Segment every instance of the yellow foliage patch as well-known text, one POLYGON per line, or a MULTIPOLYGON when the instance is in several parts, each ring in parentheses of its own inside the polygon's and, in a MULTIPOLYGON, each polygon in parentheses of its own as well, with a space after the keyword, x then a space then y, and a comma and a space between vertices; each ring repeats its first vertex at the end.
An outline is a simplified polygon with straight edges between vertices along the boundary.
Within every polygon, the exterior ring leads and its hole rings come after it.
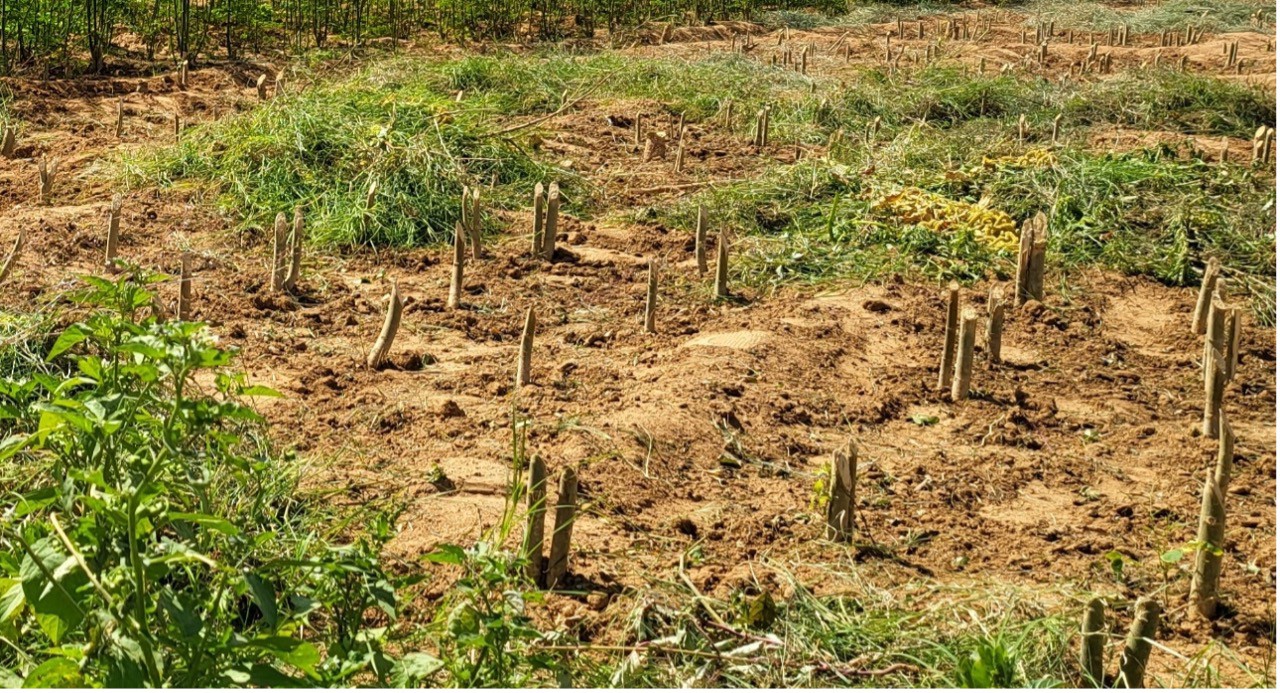
POLYGON ((938 233, 954 233, 958 231, 970 231, 979 242, 993 250, 1015 252, 1019 246, 1015 221, 1003 211, 991 209, 981 202, 977 204, 952 200, 943 196, 912 187, 885 196, 875 203, 875 209, 888 212, 907 223, 919 225, 938 233))

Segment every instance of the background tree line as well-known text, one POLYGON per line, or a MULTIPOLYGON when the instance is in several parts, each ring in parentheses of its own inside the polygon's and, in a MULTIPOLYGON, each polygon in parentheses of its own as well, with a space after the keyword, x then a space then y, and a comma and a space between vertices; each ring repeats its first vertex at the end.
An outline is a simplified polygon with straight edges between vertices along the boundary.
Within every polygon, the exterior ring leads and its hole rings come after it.
POLYGON ((556 38, 571 35, 589 35, 597 29, 615 29, 651 21, 695 19, 710 20, 749 18, 767 10, 811 8, 829 12, 844 8, 846 0, 0 0, 0 75, 33 70, 66 76, 81 71, 102 72, 111 57, 151 61, 158 59, 234 59, 268 50, 298 51, 337 44, 356 45, 375 38, 405 38, 420 30, 433 30, 451 39, 494 39, 525 35, 531 38, 556 38))

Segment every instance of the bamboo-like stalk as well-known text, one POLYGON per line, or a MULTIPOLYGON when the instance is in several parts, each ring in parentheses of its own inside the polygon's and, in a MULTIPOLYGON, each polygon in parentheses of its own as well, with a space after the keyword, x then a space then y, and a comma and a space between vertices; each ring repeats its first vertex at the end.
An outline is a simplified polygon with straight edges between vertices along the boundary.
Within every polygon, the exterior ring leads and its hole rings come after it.
POLYGON ((1003 296, 999 289, 995 287, 989 295, 988 303, 987 354, 987 359, 992 363, 1001 363, 1002 335, 1005 309, 1003 301, 1003 296))
POLYGON ((543 258, 548 261, 553 261, 555 252, 558 223, 558 217, 560 202, 560 192, 558 183, 552 182, 548 189, 545 220, 543 228, 543 258))
POLYGON ((947 309, 944 331, 944 344, 939 369, 936 390, 945 390, 950 384, 954 371, 959 315, 960 288, 958 283, 953 281, 949 285, 948 290, 947 309))
POLYGON ((1080 662, 1084 686, 1098 688, 1103 687, 1105 683, 1104 649, 1108 636, 1105 627, 1104 602, 1099 598, 1092 598, 1087 605, 1081 627, 1082 640, 1080 662))
POLYGON ((398 283, 392 279, 390 298, 382 329, 376 341, 367 358, 367 364, 370 369, 377 370, 385 364, 400 323, 403 307, 398 288, 398 283))
POLYGON ((1226 343, 1224 356, 1226 371, 1225 375, 1228 382, 1234 379, 1238 364, 1243 315, 1240 310, 1233 308, 1228 311, 1225 333, 1226 343))
POLYGON ((1205 400, 1201 431, 1203 436, 1208 439, 1215 439, 1219 436, 1223 394, 1225 389, 1225 365, 1219 352, 1206 352, 1210 359, 1206 366, 1205 389, 1205 400))
POLYGON ((530 460, 528 482, 526 529, 523 549, 526 560, 526 574, 537 586, 544 586, 544 562, 543 549, 545 532, 546 490, 546 467, 541 457, 535 453, 530 460))
POLYGON ((4 262, 0 267, 0 282, 3 282, 9 275, 14 267, 24 245, 26 238, 26 229, 24 228, 19 230, 18 235, 13 245, 4 262))
POLYGON ((181 255, 179 290, 178 313, 178 318, 181 322, 190 320, 192 297, 192 281, 190 263, 190 254, 185 252, 181 255))
POLYGON ((1144 677, 1155 633, 1159 625, 1161 610, 1158 602, 1149 598, 1141 598, 1134 606, 1134 617, 1122 655, 1120 676, 1117 687, 1123 687, 1132 689, 1144 687, 1144 677))
POLYGON ((531 382, 531 366, 533 342, 536 328, 536 319, 534 311, 532 307, 527 309, 519 350, 516 377, 517 387, 526 385, 531 382))
POLYGON ((972 374, 973 358, 977 327, 977 316, 971 311, 966 311, 960 322, 960 329, 954 374, 951 389, 951 398, 953 402, 961 402, 968 398, 972 374))
POLYGON ((718 235, 717 240, 717 259, 715 271, 715 281, 714 286, 715 296, 720 299, 727 298, 730 294, 728 286, 728 273, 729 257, 726 236, 725 232, 721 231, 718 235))
POLYGON ((289 291, 294 291, 300 278, 304 236, 304 224, 303 209, 301 205, 296 205, 294 209, 293 221, 289 238, 290 254, 289 266, 284 282, 284 288, 289 291))
POLYGON ((123 104, 123 97, 117 99, 116 110, 115 135, 117 139, 122 138, 123 130, 124 113, 123 104))
POLYGON ((858 450, 855 443, 851 440, 844 446, 833 453, 827 482, 829 493, 826 522, 826 538, 833 541, 849 541, 853 538, 856 501, 857 461, 858 450))
POLYGON ((658 281, 656 263, 651 259, 648 264, 648 270, 646 300, 644 316, 644 329, 646 333, 652 334, 656 332, 657 281, 658 281))
POLYGON ((121 194, 116 193, 113 198, 109 213, 104 266, 109 269, 115 268, 115 261, 117 253, 121 211, 123 198, 121 194))
POLYGON ((11 124, 6 123, 1 132, 0 130, 0 156, 7 158, 13 158, 16 148, 16 128, 11 124))
POLYGON ((288 224, 285 214, 281 211, 275 218, 273 233, 273 252, 270 287, 273 293, 278 293, 284 290, 284 286, 286 275, 288 224))
POLYGON ((532 246, 532 256, 537 257, 542 255, 545 214, 546 195, 543 184, 539 182, 535 184, 534 192, 532 246))
POLYGON ((1223 542, 1225 531, 1225 496, 1229 482, 1234 451, 1234 435, 1224 416, 1220 414, 1219 452, 1216 470, 1208 471, 1202 493, 1202 506, 1196 544, 1195 564, 1192 576, 1190 595, 1193 610, 1203 618, 1212 619, 1218 614, 1218 587, 1223 557, 1223 542))
POLYGON ((446 307, 450 309, 458 309, 461 305, 461 297, 463 289, 463 285, 465 258, 465 232, 461 223, 456 223, 454 231, 452 273, 446 307))
POLYGON ((700 204, 697 209, 695 233, 695 255, 697 263, 698 273, 705 274, 708 269, 706 246, 708 221, 705 207, 700 204))
POLYGON ((1217 258, 1210 258, 1206 264, 1193 318, 1193 330, 1195 334, 1202 335, 1206 332, 1208 319, 1214 292, 1217 288, 1217 284, 1220 273, 1220 264, 1217 258))
POLYGON ((561 473, 555 516, 555 522, 546 569, 546 587, 553 590, 560 587, 568 570, 568 561, 572 529, 576 515, 578 487, 577 474, 573 467, 566 467, 561 473))

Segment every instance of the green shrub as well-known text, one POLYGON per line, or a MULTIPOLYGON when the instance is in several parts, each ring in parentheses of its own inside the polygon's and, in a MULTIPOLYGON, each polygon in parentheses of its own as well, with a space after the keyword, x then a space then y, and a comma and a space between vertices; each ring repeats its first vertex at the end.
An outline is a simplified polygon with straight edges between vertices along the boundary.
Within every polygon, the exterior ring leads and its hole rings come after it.
POLYGON ((311 526, 313 512, 295 496, 295 474, 271 456, 257 435, 259 416, 240 399, 274 394, 227 369, 232 356, 199 324, 142 318, 153 299, 145 285, 155 277, 86 278, 89 288, 78 297, 90 315, 62 331, 46 357, 55 368, 0 380, 0 428, 7 436, 0 448, 0 465, 25 471, 7 492, 0 524, 0 683, 6 685, 139 687, 143 686, 332 685, 362 680, 404 684, 430 671, 421 654, 397 661, 383 650, 386 631, 397 615, 395 588, 379 566, 378 551, 390 534, 387 518, 373 522, 373 532, 346 545, 332 545, 311 526))

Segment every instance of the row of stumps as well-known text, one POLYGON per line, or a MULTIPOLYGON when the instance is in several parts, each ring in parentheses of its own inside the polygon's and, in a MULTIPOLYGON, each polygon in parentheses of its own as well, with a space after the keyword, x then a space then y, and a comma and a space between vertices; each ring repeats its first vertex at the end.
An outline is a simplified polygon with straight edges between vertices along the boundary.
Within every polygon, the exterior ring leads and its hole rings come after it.
MULTIPOLYGON (((952 402, 963 402, 970 395, 979 316, 972 310, 960 311, 961 293, 959 284, 953 281, 948 288, 946 317, 943 347, 935 388, 940 391, 949 391, 952 402)), ((1047 244, 1047 218, 1041 211, 1022 225, 1017 271, 1014 284, 1014 304, 1019 307, 1028 300, 1043 301, 1045 256, 1047 244)), ((989 293, 987 305, 986 357, 993 364, 1001 363, 1002 336, 1006 306, 1002 291, 998 288, 989 293)))
POLYGON ((1225 501, 1233 466, 1235 436, 1226 416, 1223 401, 1227 384, 1236 376, 1244 311, 1225 302, 1222 269, 1216 259, 1211 259, 1206 265, 1193 317, 1192 331, 1204 337, 1202 372, 1205 394, 1200 432, 1206 439, 1218 441, 1218 448, 1215 466, 1206 471, 1190 592, 1193 611, 1204 619, 1215 619, 1219 610, 1219 580, 1223 558, 1226 515, 1225 501))
MULTIPOLYGON (((528 522, 524 547, 529 577, 546 590, 560 587, 567 571, 572 524, 577 511, 577 478, 574 468, 566 468, 562 473, 553 534, 548 555, 543 557, 546 469, 541 457, 531 457, 527 490, 528 522)), ((460 309, 467 241, 473 245, 473 257, 480 257, 479 219, 481 214, 478 189, 463 192, 463 220, 456 225, 453 240, 453 265, 447 306, 451 309, 460 309)), ((554 260, 559 219, 560 193, 558 185, 553 182, 548 186, 538 183, 534 189, 531 256, 549 261, 554 260)), ((386 364, 401 318, 403 304, 397 283, 393 279, 383 326, 367 359, 368 368, 377 369, 386 364)), ((517 358, 515 381, 517 388, 532 383, 534 339, 537 329, 537 319, 534 308, 526 309, 517 358)), ((729 258, 727 234, 721 231, 717 236, 713 294, 719 299, 729 297, 729 258)), ((659 271, 656 261, 649 260, 643 325, 646 333, 656 333, 659 271)), ((694 254, 699 275, 708 271, 708 213, 701 205, 697 212, 694 234, 694 254)), ((281 214, 277 223, 277 257, 299 257, 297 244, 289 254, 285 244, 281 214)), ((291 288, 288 272, 280 274, 278 262, 273 277, 282 276, 279 285, 283 291, 291 288)), ((301 223, 299 215, 295 220, 295 238, 301 238, 301 223)))
MULTIPOLYGON (((1218 584, 1222 566, 1226 514, 1225 499, 1232 471, 1235 439, 1222 403, 1226 384, 1235 376, 1239 354, 1243 311, 1226 303, 1222 290, 1221 267, 1215 258, 1207 263, 1194 314, 1192 330, 1204 337, 1203 370, 1205 397, 1200 434, 1218 442, 1216 464, 1206 471, 1189 600, 1192 612, 1208 620, 1219 614, 1218 584)), ((1081 671, 1084 685, 1103 686, 1108 679, 1120 687, 1142 688, 1147 661, 1161 616, 1161 607, 1154 599, 1142 598, 1134 605, 1134 618, 1121 658, 1119 674, 1107 679, 1103 652, 1108 632, 1104 626, 1104 603, 1097 598, 1088 603, 1082 625, 1081 671)), ((950 385, 951 399, 957 402, 968 397, 977 317, 970 311, 959 314, 960 288, 954 281, 949 288, 943 353, 936 387, 941 390, 950 385)), ((834 454, 827 482, 830 492, 827 515, 828 537, 836 540, 851 537, 856 475, 856 450, 852 443, 834 454)), ((1015 301, 1043 300, 1044 255, 1047 238, 1047 220, 1041 212, 1023 225, 1015 285, 1015 301)), ((999 363, 1004 307, 996 289, 988 301, 988 359, 999 363)))

